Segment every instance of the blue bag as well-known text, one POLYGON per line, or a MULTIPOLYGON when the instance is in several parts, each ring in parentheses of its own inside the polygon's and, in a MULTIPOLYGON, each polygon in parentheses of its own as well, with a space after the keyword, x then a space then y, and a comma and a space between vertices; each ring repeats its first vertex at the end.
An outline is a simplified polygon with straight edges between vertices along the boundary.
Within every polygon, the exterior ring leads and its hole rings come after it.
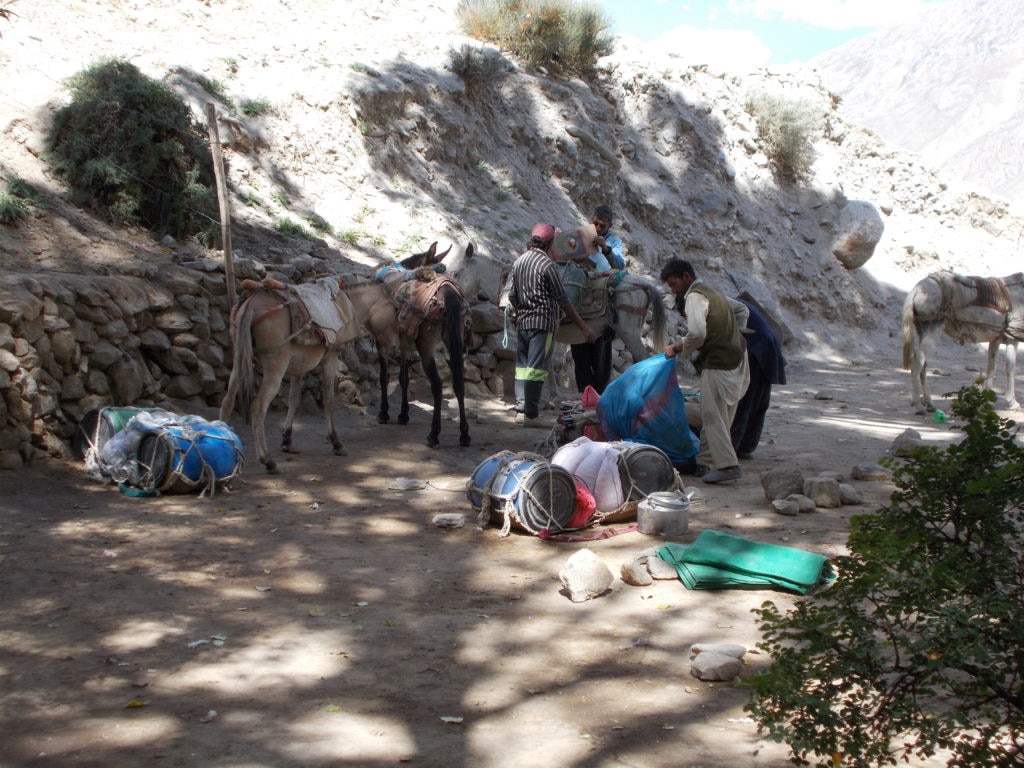
POLYGON ((596 410, 601 434, 608 441, 623 440, 652 445, 662 450, 675 465, 683 464, 694 458, 699 451, 699 442, 689 427, 683 395, 679 387, 676 372, 676 359, 659 354, 631 366, 608 385, 598 401, 596 410))

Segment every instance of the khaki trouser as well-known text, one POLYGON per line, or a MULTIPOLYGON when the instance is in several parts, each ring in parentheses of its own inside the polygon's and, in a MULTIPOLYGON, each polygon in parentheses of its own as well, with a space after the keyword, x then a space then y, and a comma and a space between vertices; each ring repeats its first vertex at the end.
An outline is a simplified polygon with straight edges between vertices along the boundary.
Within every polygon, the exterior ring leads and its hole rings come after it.
POLYGON ((704 369, 700 376, 701 390, 700 416, 702 423, 700 434, 700 450, 696 461, 713 469, 719 469, 738 465, 738 460, 731 439, 730 429, 738 404, 749 384, 749 368, 746 354, 740 365, 731 370, 704 369))

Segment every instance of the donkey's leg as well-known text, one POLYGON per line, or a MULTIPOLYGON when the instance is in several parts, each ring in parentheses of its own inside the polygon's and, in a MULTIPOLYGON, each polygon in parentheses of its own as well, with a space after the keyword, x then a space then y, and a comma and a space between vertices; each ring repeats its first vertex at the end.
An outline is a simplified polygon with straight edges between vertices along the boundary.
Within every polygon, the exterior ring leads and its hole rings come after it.
POLYGON ((378 416, 378 423, 385 424, 390 422, 389 410, 388 393, 389 375, 387 359, 383 354, 379 354, 379 372, 380 400, 378 416))
POLYGON ((282 441, 281 446, 282 452, 289 453, 300 453, 293 448, 292 438, 294 421, 301 398, 301 391, 302 375, 293 375, 289 377, 289 391, 287 411, 282 431, 282 441))
POLYGON ((1005 344, 1007 377, 1006 398, 1010 409, 1015 410, 1021 407, 1015 396, 1015 372, 1017 353, 1017 341, 1012 341, 1005 344))
POLYGON ((237 397, 240 387, 240 371, 235 367, 233 367, 230 375, 227 389, 221 403, 219 414, 219 419, 226 422, 229 420, 234 410, 237 397))
POLYGON ((458 405, 459 415, 460 446, 470 446, 471 440, 465 406, 465 391, 464 370, 459 366, 450 365, 453 388, 458 405), (454 369, 459 367, 459 371, 454 369))
MULTIPOLYGON (((412 364, 411 359, 406 355, 400 364, 399 371, 399 382, 401 394, 401 403, 400 412, 397 420, 399 424, 408 424, 410 419, 409 414, 410 408, 408 392, 410 381, 410 368, 412 364)), ((424 365, 425 370, 427 365, 424 365)))
POLYGON ((272 366, 265 366, 263 373, 263 378, 258 392, 251 405, 251 422, 259 460, 270 474, 276 474, 280 472, 276 462, 270 457, 265 432, 265 424, 266 416, 270 403, 277 394, 284 376, 284 367, 275 370, 272 366))
POLYGON ((913 397, 912 404, 916 407, 921 404, 916 413, 933 412, 935 408, 927 384, 927 361, 928 355, 942 329, 942 325, 936 322, 920 323, 916 348, 912 350, 911 365, 911 375, 913 390, 913 397))
POLYGON ((441 425, 442 391, 442 381, 433 354, 421 357, 422 366, 429 381, 432 399, 432 411, 431 426, 425 443, 430 447, 436 447, 439 443, 439 436, 441 425))
POLYGON ((335 455, 348 455, 343 445, 337 434, 334 421, 334 399, 339 371, 340 360, 338 350, 328 350, 324 358, 322 366, 322 381, 323 385, 322 394, 323 407, 328 431, 327 436, 335 455))

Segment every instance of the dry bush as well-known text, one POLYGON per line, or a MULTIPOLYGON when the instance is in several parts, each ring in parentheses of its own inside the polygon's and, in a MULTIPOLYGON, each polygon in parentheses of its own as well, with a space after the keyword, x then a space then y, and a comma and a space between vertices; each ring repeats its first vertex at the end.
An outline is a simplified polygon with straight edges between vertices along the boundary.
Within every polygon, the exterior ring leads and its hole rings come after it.
POLYGON ((613 36, 607 31, 610 23, 600 6, 594 3, 571 0, 460 0, 457 13, 462 29, 470 36, 490 42, 520 58, 529 66, 546 68, 552 71, 572 75, 587 75, 595 68, 597 59, 613 51, 613 36))
POLYGON ((747 95, 745 106, 756 122, 760 141, 766 154, 784 179, 796 181, 807 176, 816 157, 814 143, 822 133, 824 121, 822 111, 812 101, 787 97, 783 94, 758 91, 747 95))

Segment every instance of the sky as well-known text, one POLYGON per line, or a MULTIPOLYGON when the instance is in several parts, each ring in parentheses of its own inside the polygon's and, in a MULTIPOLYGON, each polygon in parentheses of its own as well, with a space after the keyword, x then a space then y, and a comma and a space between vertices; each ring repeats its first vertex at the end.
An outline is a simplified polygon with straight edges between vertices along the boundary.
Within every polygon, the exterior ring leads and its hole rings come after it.
POLYGON ((690 61, 744 69, 768 65, 778 66, 807 61, 814 56, 884 25, 896 24, 925 9, 952 0, 596 0, 611 21, 613 34, 635 37, 645 44, 684 53, 690 61))

